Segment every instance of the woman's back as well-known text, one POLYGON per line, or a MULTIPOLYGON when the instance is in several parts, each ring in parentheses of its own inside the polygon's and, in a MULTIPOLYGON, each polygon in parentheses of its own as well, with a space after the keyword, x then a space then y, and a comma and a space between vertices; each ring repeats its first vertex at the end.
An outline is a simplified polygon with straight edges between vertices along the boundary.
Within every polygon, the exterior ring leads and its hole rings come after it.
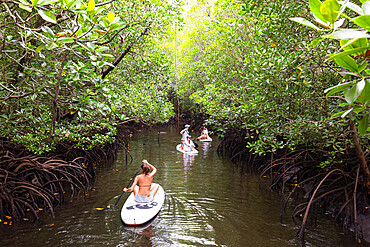
POLYGON ((150 188, 153 180, 153 176, 150 175, 152 174, 145 175, 147 174, 142 174, 138 176, 139 192, 138 190, 139 195, 146 196, 149 194, 150 188))

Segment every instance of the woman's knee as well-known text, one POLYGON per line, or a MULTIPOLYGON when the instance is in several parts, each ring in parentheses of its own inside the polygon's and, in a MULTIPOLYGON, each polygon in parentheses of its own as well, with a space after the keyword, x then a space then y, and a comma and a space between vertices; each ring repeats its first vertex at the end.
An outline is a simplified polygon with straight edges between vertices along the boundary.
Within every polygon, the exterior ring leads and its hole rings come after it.
POLYGON ((152 190, 152 194, 154 197, 157 192, 159 188, 159 184, 156 184, 152 190))

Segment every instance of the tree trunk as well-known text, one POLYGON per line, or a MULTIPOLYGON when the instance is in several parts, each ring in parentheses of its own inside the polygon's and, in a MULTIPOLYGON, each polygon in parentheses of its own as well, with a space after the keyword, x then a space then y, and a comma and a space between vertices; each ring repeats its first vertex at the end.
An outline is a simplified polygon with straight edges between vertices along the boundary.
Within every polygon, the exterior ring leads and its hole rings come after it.
POLYGON ((359 162, 361 169, 364 175, 365 183, 369 186, 368 182, 370 181, 370 171, 365 158, 362 148, 360 144, 359 136, 357 130, 357 129, 353 120, 349 120, 349 123, 352 134, 352 136, 356 152, 359 162))
POLYGON ((51 139, 51 137, 54 132, 55 123, 57 115, 57 99, 59 94, 60 86, 60 82, 62 74, 64 67, 64 63, 68 54, 69 54, 69 51, 67 51, 64 56, 61 63, 61 67, 59 73, 56 86, 55 88, 55 92, 53 102, 53 112, 52 121, 50 126, 50 130, 48 140, 49 143, 51 139))

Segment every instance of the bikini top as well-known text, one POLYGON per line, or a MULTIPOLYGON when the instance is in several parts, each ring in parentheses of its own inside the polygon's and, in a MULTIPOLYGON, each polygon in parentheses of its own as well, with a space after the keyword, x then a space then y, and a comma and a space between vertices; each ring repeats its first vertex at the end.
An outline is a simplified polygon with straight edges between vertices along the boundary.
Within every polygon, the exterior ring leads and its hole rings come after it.
POLYGON ((139 185, 139 187, 151 187, 151 183, 150 185, 139 185))

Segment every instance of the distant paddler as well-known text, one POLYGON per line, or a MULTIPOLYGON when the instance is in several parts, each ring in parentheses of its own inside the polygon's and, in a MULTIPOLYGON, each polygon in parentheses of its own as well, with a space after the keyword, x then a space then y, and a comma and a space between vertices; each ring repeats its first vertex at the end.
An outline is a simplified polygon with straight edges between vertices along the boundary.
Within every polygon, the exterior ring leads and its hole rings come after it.
POLYGON ((204 126, 203 126, 199 129, 201 130, 201 134, 200 136, 195 139, 197 140, 206 139, 210 138, 208 133, 209 133, 207 128, 204 126))
POLYGON ((186 152, 193 151, 195 150, 195 146, 192 140, 191 141, 191 137, 189 134, 186 138, 186 139, 183 145, 184 145, 184 149, 186 152))
POLYGON ((181 149, 184 149, 184 144, 187 138, 188 135, 189 137, 189 131, 190 125, 186 124, 184 129, 180 131, 181 136, 182 134, 181 143, 181 149))

